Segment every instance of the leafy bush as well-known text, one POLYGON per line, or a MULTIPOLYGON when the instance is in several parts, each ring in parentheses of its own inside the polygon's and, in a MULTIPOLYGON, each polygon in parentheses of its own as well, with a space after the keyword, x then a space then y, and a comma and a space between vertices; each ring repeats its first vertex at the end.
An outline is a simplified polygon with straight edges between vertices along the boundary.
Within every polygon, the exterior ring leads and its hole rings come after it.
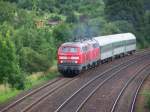
POLYGON ((110 22, 106 24, 105 24, 103 29, 102 32, 103 35, 114 34, 121 32, 120 31, 120 30, 116 25, 115 23, 110 22))
POLYGON ((56 47, 55 49, 55 44, 50 31, 47 30, 49 29, 26 29, 23 27, 24 28, 20 28, 15 34, 13 42, 14 41, 15 45, 16 43, 17 52, 19 56, 20 67, 26 72, 30 72, 30 73, 34 72, 43 71, 47 70, 53 63, 53 61, 55 57, 56 47))
POLYGON ((51 64, 52 66, 52 62, 48 59, 48 56, 40 54, 32 49, 28 47, 23 47, 20 52, 20 63, 21 69, 22 67, 24 71, 32 73, 33 72, 45 71, 46 70, 50 67, 51 64))
POLYGON ((66 22, 69 23, 77 23, 79 20, 79 18, 76 14, 75 16, 75 13, 71 11, 71 13, 70 11, 67 15, 66 22))
POLYGON ((0 1, 0 21, 1 23, 5 21, 12 21, 13 17, 14 19, 14 14, 16 10, 16 9, 15 5, 11 4, 8 2, 6 2, 0 1))
POLYGON ((50 18, 52 21, 60 21, 61 19, 61 17, 57 15, 55 15, 50 18))
POLYGON ((15 47, 12 41, 11 42, 9 31, 7 31, 6 36, 2 36, 4 35, 0 34, 0 50, 1 51, 0 56, 0 83, 8 83, 13 87, 15 87, 19 89, 23 89, 24 87, 24 81, 23 83, 24 77, 22 73, 21 75, 19 64, 17 59, 16 50, 15 52, 15 47))

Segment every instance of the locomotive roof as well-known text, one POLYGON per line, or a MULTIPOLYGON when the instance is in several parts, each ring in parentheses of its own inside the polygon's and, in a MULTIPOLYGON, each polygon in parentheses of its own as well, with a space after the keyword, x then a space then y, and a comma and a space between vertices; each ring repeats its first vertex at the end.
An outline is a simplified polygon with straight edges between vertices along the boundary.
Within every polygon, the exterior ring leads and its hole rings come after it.
POLYGON ((133 40, 134 39, 135 41, 136 37, 131 33, 123 33, 121 34, 117 34, 104 36, 94 37, 94 39, 98 41, 101 46, 109 44, 116 42, 120 42, 126 40, 133 40))
POLYGON ((64 46, 72 46, 81 47, 85 44, 81 42, 67 42, 61 45, 64 46))
POLYGON ((69 46, 82 47, 86 45, 92 43, 90 44, 96 43, 96 40, 92 39, 94 40, 88 40, 81 42, 83 41, 79 42, 67 42, 61 45, 64 46, 69 46))

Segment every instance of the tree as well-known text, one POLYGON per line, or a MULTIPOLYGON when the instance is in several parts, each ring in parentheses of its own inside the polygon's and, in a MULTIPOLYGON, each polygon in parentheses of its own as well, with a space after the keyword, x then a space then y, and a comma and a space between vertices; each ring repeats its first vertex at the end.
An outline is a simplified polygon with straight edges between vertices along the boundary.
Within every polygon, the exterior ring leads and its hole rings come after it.
POLYGON ((143 0, 104 0, 105 2, 105 14, 107 15, 107 19, 113 21, 119 20, 123 20, 127 21, 132 24, 133 24, 133 25, 135 29, 140 27, 141 21, 143 20, 142 18, 144 15, 144 7, 143 0))
POLYGON ((22 8, 31 10, 32 9, 34 4, 33 5, 33 0, 18 0, 18 4, 17 2, 19 8, 20 6, 22 8))
POLYGON ((108 35, 113 34, 120 33, 120 29, 116 26, 117 25, 111 22, 109 22, 109 23, 104 25, 104 27, 102 31, 102 35, 108 35))
POLYGON ((145 10, 150 10, 150 0, 144 0, 144 6, 145 10))
POLYGON ((144 24, 143 22, 142 30, 139 35, 140 35, 141 39, 140 37, 139 42, 142 46, 142 47, 146 48, 144 47, 149 47, 150 43, 150 11, 146 11, 144 18, 144 24), (144 37, 144 38, 143 39, 143 37, 144 37))
POLYGON ((46 55, 41 54, 34 50, 29 47, 23 47, 20 51, 19 56, 20 54, 20 65, 24 71, 29 73, 36 72, 45 71, 49 68, 52 63, 53 62, 49 61, 53 59, 48 59, 48 56, 46 55))
POLYGON ((50 11, 48 12, 54 12, 55 10, 55 0, 39 0, 38 3, 38 8, 39 8, 44 11, 48 11, 46 12, 50 11))
POLYGON ((53 31, 53 35, 55 39, 56 43, 57 48, 60 44, 61 46, 61 43, 65 42, 72 38, 72 31, 70 26, 66 24, 62 23, 64 24, 61 24, 55 27, 53 31))
POLYGON ((75 16, 75 14, 72 10, 71 12, 68 12, 67 15, 66 22, 71 23, 77 23, 78 22, 78 18, 76 14, 75 16))
POLYGON ((9 21, 13 20, 16 9, 16 7, 14 5, 7 2, 0 1, 0 23, 3 23, 5 21, 9 21))
MULTIPOLYGON (((150 40, 150 11, 148 11, 145 13, 145 16, 144 16, 144 22, 145 22, 143 27, 144 27, 145 35, 147 38, 149 37, 149 40, 150 40)), ((150 41, 149 41, 150 42, 150 41)))
POLYGON ((0 83, 6 82, 7 79, 7 82, 11 85, 13 86, 11 87, 15 87, 19 89, 23 89, 24 87, 24 82, 23 78, 24 78, 21 73, 20 71, 19 64, 17 58, 16 52, 15 51, 15 47, 13 43, 10 39, 10 35, 8 30, 5 37, 0 33, 0 60, 0 83))
POLYGON ((52 38, 52 33, 50 32, 48 28, 38 29, 28 28, 28 29, 25 27, 23 27, 19 29, 15 32, 14 38, 13 40, 16 45, 17 52, 19 56, 20 67, 21 67, 23 71, 31 73, 33 72, 46 71, 53 63, 53 61, 55 57, 56 49, 53 37, 52 38))
POLYGON ((116 26, 120 31, 120 33, 124 33, 129 32, 135 33, 135 30, 132 24, 126 21, 122 20, 120 21, 115 21, 111 23, 114 23, 116 26))

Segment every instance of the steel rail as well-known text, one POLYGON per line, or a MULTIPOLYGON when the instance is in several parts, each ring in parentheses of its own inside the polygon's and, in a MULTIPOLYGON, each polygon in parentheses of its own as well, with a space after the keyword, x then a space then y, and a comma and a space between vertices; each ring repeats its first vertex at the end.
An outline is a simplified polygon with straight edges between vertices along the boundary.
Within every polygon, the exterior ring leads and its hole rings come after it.
POLYGON ((137 97, 140 89, 142 85, 146 79, 149 75, 149 74, 145 76, 141 82, 137 90, 136 91, 133 101, 131 105, 131 107, 130 112, 134 112, 134 107, 136 100, 137 97))
MULTIPOLYGON (((77 109, 76 112, 79 112, 83 106, 88 100, 89 98, 90 100, 90 96, 91 98, 92 96, 104 83, 110 79, 113 78, 114 75, 115 77, 116 73, 113 73, 115 74, 109 77, 97 86, 88 96, 80 105, 77 109)), ((129 66, 131 65, 129 64, 119 70, 117 71, 120 71, 128 67, 129 66)), ((135 62, 136 63, 138 60, 135 62)), ((134 64, 133 62, 132 64, 134 64)))
POLYGON ((137 73, 138 74, 144 70, 146 68, 148 68, 146 67, 150 65, 150 64, 145 64, 147 65, 143 65, 145 66, 143 67, 134 73, 134 74, 127 82, 120 92, 114 103, 112 107, 111 112, 114 112, 119 101, 119 100, 121 97, 123 93, 127 87, 132 81, 132 80, 136 79, 134 78, 137 77, 137 73))
POLYGON ((25 112, 29 110, 34 106, 44 99, 51 94, 57 90, 65 87, 71 83, 71 82, 76 80, 77 79, 73 79, 67 82, 63 83, 64 84, 54 88, 47 93, 43 95, 31 104, 24 108, 21 112, 25 112))
MULTIPOLYGON (((73 94, 66 100, 64 100, 66 101, 62 103, 57 109, 56 111, 55 109, 55 112, 59 112, 72 98, 82 90, 94 81, 102 76, 107 73, 108 73, 113 70, 117 68, 126 63, 131 62, 128 66, 132 63, 134 63, 133 59, 134 61, 135 60, 136 63, 138 61, 134 59, 137 59, 138 57, 135 57, 137 58, 131 59, 118 65, 114 66, 114 67, 107 70, 95 77, 82 86, 79 90, 78 88, 78 91, 77 91, 73 94)), ((137 60, 141 60, 141 56, 142 57, 146 56, 148 54, 144 54, 146 55, 140 56, 140 59, 137 60)), ((110 77, 108 78, 106 79, 108 80, 110 78, 112 78, 110 77)), ((113 75, 116 73, 117 73, 116 71, 113 75)), ((85 100, 84 102, 86 102, 85 100)))
MULTIPOLYGON (((16 105, 21 102, 25 99, 31 96, 45 88, 51 85, 60 80, 62 79, 59 78, 57 79, 55 79, 55 80, 44 85, 40 87, 39 88, 32 91, 24 96, 20 98, 14 102, 10 104, 6 107, 1 110, 0 111, 0 112, 4 112, 8 110, 16 105)), ((136 52, 135 54, 136 56, 140 56, 141 54, 145 52, 145 54, 150 52, 148 51, 150 50, 142 50, 144 51, 136 52)), ((126 60, 126 62, 119 64, 118 67, 127 62, 126 60)), ((128 61, 130 61, 129 59, 128 61)), ((117 67, 116 65, 115 67, 117 67)), ((114 68, 114 67, 113 66, 113 68, 114 68)), ((110 70, 110 69, 109 68, 109 70, 110 70)), ((106 70, 106 72, 107 72, 107 71, 106 70)), ((103 73, 104 73, 104 72, 103 71, 103 73)))
POLYGON ((59 78, 57 79, 56 79, 53 81, 46 84, 42 86, 37 89, 34 90, 22 97, 17 100, 6 107, 1 110, 0 112, 4 112, 8 110, 16 105, 22 101, 30 96, 31 96, 36 93, 49 86, 50 85, 51 85, 60 80, 62 79, 59 78))

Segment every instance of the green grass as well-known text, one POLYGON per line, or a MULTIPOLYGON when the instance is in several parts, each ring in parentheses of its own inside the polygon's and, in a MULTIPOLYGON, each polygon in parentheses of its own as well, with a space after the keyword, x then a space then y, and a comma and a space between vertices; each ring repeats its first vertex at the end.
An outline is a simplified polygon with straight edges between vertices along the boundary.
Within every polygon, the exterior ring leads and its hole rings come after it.
POLYGON ((32 87, 43 83, 46 81, 51 80, 58 76, 60 74, 53 72, 51 73, 49 73, 45 75, 37 76, 39 77, 30 76, 28 77, 25 83, 25 90, 31 89, 32 87))
POLYGON ((0 103, 3 103, 16 96, 22 91, 14 89, 7 88, 7 90, 5 91, 1 91, 0 94, 0 103))
POLYGON ((12 98, 16 96, 22 92, 26 90, 28 90, 34 87, 35 86, 39 85, 49 80, 51 80, 58 76, 59 74, 59 73, 55 71, 56 72, 51 72, 46 74, 36 75, 36 74, 28 76, 26 81, 25 84, 25 88, 24 90, 20 90, 12 89, 11 88, 2 86, 0 89, 0 103, 2 103, 6 102, 12 98))
POLYGON ((146 99, 145 104, 145 105, 149 110, 150 108, 150 91, 146 90, 148 91, 144 91, 142 94, 145 98, 146 99))

